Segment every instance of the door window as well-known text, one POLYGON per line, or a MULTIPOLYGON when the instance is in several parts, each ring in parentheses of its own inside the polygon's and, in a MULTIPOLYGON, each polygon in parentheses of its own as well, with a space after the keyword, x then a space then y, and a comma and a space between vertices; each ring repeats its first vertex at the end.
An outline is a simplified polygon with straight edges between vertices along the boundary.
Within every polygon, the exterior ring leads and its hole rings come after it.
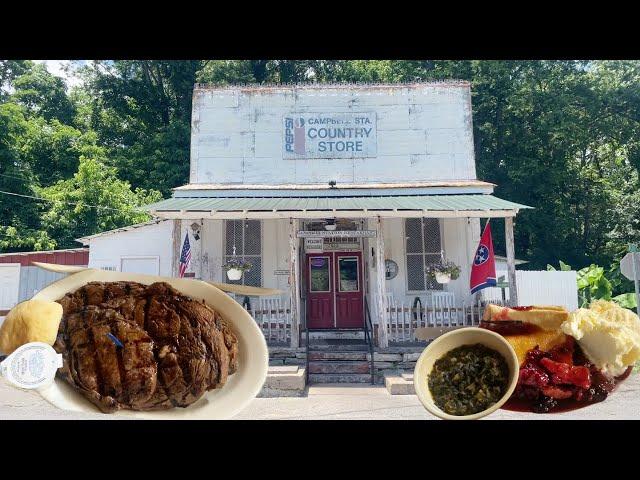
POLYGON ((358 257, 339 257, 338 260, 339 284, 339 292, 359 292, 359 274, 358 257))
POLYGON ((312 257, 309 259, 310 265, 310 291, 315 293, 324 292, 331 292, 330 282, 331 278, 330 272, 331 273, 329 257, 312 257))

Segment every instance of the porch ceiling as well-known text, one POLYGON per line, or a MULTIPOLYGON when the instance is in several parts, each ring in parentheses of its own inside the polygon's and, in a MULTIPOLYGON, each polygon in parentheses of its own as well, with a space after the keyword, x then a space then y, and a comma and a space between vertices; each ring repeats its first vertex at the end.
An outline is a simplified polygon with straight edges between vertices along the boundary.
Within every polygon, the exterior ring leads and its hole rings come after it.
POLYGON ((526 209, 531 207, 501 199, 487 194, 465 194, 463 195, 433 195, 320 197, 183 197, 167 199, 144 207, 145 211, 162 218, 308 218, 345 217, 473 217, 514 217, 519 209, 526 209))

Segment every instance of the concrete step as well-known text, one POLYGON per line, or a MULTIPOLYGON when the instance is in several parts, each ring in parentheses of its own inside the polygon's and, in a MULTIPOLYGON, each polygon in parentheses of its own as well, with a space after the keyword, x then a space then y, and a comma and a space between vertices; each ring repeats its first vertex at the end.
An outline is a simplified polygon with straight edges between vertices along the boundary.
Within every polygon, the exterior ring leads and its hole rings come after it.
POLYGON ((318 383, 370 383, 372 377, 368 374, 315 374, 309 373, 309 384, 318 383))
POLYGON ((403 372, 401 375, 402 378, 407 381, 413 382, 414 378, 414 373, 412 372, 403 372))
POLYGON ((367 361, 368 356, 366 352, 352 351, 309 351, 309 361, 367 361))
POLYGON ((401 375, 395 374, 385 375, 385 385, 390 395, 415 395, 415 389, 413 379, 413 374, 405 373, 399 374, 401 375))
POLYGON ((344 362, 336 361, 315 361, 309 363, 309 374, 366 374, 370 372, 370 364, 365 361, 348 361, 344 362))
POLYGON ((258 397, 263 397, 304 396, 306 388, 306 370, 297 366, 270 366, 265 383, 258 397))

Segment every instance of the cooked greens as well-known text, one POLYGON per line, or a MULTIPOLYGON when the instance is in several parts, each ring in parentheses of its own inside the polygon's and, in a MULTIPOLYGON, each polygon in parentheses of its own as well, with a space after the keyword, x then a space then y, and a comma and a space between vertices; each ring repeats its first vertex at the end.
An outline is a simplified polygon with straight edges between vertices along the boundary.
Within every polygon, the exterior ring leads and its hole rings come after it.
POLYGON ((435 403, 440 409, 449 414, 459 416, 469 415, 483 411, 495 404, 506 392, 509 374, 509 370, 505 359, 496 351, 481 344, 460 346, 448 352, 436 361, 431 372, 428 377, 428 386, 435 403))

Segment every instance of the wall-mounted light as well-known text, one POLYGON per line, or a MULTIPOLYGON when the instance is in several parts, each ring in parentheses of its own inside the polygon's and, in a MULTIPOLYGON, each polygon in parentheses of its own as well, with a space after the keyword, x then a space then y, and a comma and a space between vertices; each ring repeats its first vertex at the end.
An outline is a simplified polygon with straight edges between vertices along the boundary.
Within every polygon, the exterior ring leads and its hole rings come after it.
POLYGON ((336 230, 336 226, 335 219, 327 219, 324 226, 325 230, 330 231, 334 231, 336 230))

